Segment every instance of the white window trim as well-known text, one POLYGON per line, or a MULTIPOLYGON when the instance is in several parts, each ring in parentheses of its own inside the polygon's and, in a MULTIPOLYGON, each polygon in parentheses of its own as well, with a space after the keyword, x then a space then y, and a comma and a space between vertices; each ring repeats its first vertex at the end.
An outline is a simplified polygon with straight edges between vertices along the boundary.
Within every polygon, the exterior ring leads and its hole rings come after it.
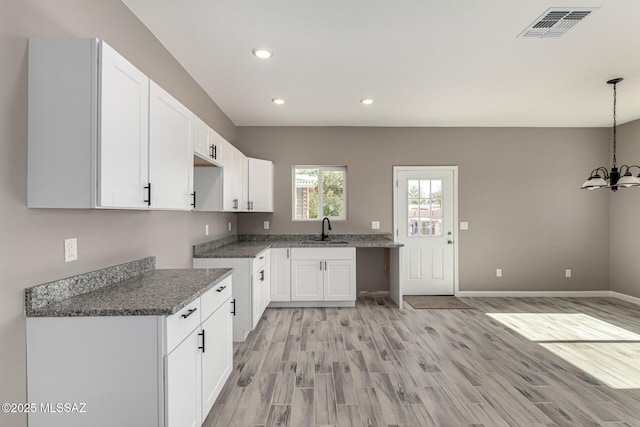
POLYGON ((344 172, 343 213, 341 216, 328 216, 329 219, 333 221, 347 221, 348 179, 348 169, 346 165, 345 166, 293 165, 292 168, 292 191, 291 195, 292 207, 292 221, 301 222, 319 222, 323 220, 324 216, 320 215, 323 200, 322 200, 324 191, 321 185, 323 173, 326 171, 340 171, 344 172), (319 215, 318 219, 297 219, 296 214, 295 191, 296 193, 295 180, 295 173, 296 169, 319 169, 319 175, 318 177, 319 183, 318 205, 319 215))

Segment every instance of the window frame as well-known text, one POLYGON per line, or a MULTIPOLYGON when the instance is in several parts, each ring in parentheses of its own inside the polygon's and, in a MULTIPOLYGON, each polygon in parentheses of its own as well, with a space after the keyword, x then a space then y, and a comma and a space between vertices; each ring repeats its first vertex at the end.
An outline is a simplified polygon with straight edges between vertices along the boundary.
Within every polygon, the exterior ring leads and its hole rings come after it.
POLYGON ((346 165, 341 166, 319 165, 292 165, 292 191, 291 195, 292 207, 291 211, 292 215, 292 221, 299 222, 321 222, 325 216, 321 215, 323 208, 323 200, 324 190, 322 185, 324 172, 329 171, 338 171, 343 172, 344 176, 343 185, 343 214, 340 216, 326 216, 332 221, 347 221, 347 207, 348 193, 347 189, 348 185, 348 169, 346 165), (296 218, 296 169, 318 169, 318 218, 311 218, 307 219, 301 218, 296 218))

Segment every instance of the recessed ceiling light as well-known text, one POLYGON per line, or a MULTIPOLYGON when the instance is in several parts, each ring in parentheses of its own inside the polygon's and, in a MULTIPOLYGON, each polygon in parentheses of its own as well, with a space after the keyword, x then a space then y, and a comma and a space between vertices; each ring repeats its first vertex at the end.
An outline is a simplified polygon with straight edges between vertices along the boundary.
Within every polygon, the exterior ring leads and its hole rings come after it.
POLYGON ((285 100, 281 98, 274 98, 273 97, 272 102, 277 105, 281 105, 285 104, 285 100))
POLYGON ((370 98, 364 98, 359 101, 364 105, 370 105, 374 103, 374 100, 370 98))
POLYGON ((260 59, 270 59, 273 55, 271 52, 263 48, 254 48, 252 51, 253 55, 260 59))

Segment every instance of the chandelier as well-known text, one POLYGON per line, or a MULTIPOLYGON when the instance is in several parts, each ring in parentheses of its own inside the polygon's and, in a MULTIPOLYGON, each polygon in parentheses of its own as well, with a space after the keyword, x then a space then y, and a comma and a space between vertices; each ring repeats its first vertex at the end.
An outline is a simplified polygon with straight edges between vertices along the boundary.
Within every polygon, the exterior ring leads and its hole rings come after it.
POLYGON ((609 172, 606 167, 599 167, 593 170, 590 175, 581 188, 591 190, 599 188, 609 188, 614 192, 621 188, 640 186, 640 174, 636 177, 632 174, 631 169, 636 168, 640 169, 640 166, 632 165, 633 166, 624 165, 617 169, 616 146, 616 85, 624 79, 622 78, 615 78, 606 82, 613 85, 613 160, 611 169, 609 172))

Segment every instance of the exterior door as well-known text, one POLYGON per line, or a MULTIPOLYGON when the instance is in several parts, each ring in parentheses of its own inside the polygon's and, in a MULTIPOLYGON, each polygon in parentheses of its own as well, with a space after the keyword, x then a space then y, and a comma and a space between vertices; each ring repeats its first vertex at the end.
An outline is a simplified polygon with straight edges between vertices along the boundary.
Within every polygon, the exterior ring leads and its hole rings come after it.
POLYGON ((455 167, 395 167, 394 172, 396 180, 395 207, 395 222, 396 240, 404 244, 400 251, 400 286, 404 295, 453 295, 455 291, 455 240, 456 234, 454 209, 456 197, 454 190, 455 167))

